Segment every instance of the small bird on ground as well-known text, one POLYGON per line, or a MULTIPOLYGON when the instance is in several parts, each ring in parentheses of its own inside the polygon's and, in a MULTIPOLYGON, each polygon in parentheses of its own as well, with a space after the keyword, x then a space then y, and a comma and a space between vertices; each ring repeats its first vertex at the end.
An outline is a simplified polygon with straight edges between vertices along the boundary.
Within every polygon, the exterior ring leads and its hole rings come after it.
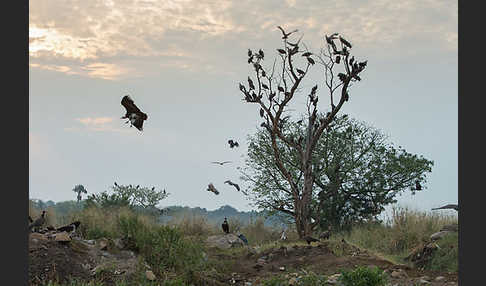
POLYGON ((212 183, 208 184, 208 186, 207 191, 212 192, 217 195, 219 195, 219 191, 216 189, 212 183))
POLYGON ((133 100, 131 99, 129 95, 125 95, 122 99, 121 104, 125 107, 126 111, 126 114, 120 119, 124 119, 126 118, 130 120, 125 123, 131 123, 131 126, 135 126, 138 130, 143 131, 143 122, 148 118, 147 114, 143 112, 135 105, 133 100))
POLYGON ((223 230, 227 235, 229 232, 229 225, 227 221, 227 219, 225 216, 224 221, 222 224, 222 228, 223 230))
POLYGON ((227 163, 231 163, 233 161, 227 161, 221 162, 217 161, 214 161, 210 163, 218 164, 222 166, 227 163))
POLYGON ((45 224, 46 221, 45 216, 46 211, 44 210, 41 215, 41 217, 37 218, 34 222, 29 225, 29 230, 33 230, 31 229, 34 228, 40 227, 45 224))
POLYGON ((229 180, 228 180, 223 183, 226 183, 233 186, 239 191, 240 191, 240 188, 238 184, 234 183, 229 180))
POLYGON ((237 141, 233 141, 231 138, 229 141, 228 139, 228 143, 230 146, 230 148, 239 147, 239 143, 237 141))
POLYGON ((311 243, 312 242, 318 242, 321 240, 317 239, 316 239, 310 236, 305 236, 304 239, 307 243, 309 246, 311 243))
POLYGON ((432 210, 447 209, 453 209, 457 211, 458 211, 459 207, 457 204, 447 204, 447 205, 440 207, 436 208, 432 208, 432 210))
POLYGON ((322 239, 329 239, 330 237, 331 231, 331 227, 329 224, 328 229, 328 230, 323 232, 323 233, 320 234, 319 238, 322 239))

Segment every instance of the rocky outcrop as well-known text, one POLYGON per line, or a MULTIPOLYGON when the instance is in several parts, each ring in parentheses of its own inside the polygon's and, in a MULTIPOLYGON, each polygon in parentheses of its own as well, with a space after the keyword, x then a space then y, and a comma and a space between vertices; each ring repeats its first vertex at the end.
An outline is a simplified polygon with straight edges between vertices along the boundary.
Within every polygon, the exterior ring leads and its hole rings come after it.
POLYGON ((206 241, 207 245, 211 247, 214 247, 223 249, 227 249, 235 247, 241 247, 245 244, 244 243, 239 237, 235 235, 230 233, 231 234, 218 235, 210 236, 206 241))

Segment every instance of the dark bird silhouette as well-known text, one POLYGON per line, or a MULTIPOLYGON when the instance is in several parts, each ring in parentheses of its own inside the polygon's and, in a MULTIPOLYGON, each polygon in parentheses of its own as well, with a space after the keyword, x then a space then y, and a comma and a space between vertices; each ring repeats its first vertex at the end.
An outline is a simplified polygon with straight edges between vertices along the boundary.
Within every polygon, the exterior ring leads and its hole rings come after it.
POLYGON ((207 191, 212 192, 217 195, 219 195, 219 191, 216 189, 212 183, 208 184, 208 186, 207 191))
POLYGON ((222 228, 223 230, 227 235, 229 232, 229 225, 227 221, 227 219, 225 216, 224 221, 222 224, 222 228))
POLYGON ((318 242, 321 240, 317 239, 316 239, 310 236, 305 236, 304 239, 307 243, 309 246, 311 243, 312 242, 318 242))
POLYGON ((29 222, 30 223, 34 222, 33 221, 33 220, 30 215, 28 216, 29 222))
POLYGON ((45 221, 45 216, 46 210, 42 211, 41 217, 37 218, 34 222, 29 225, 29 230, 32 230, 30 229, 40 227, 45 224, 46 220, 45 221))
POLYGON ((217 161, 214 161, 210 163, 220 164, 221 166, 227 163, 231 163, 233 161, 227 161, 221 162, 217 161))
POLYGON ((422 187, 419 181, 417 180, 415 183, 415 190, 420 190, 418 191, 422 190, 422 187))
POLYGON ((230 146, 230 148, 239 147, 239 143, 237 141, 233 141, 231 138, 229 141, 228 139, 228 143, 230 146))
POLYGON ((328 226, 328 230, 323 232, 323 233, 320 234, 319 238, 322 239, 328 239, 330 238, 331 230, 331 226, 328 226))
POLYGON ((344 37, 339 36, 339 40, 346 46, 349 48, 352 48, 352 46, 348 41, 343 38, 344 37))
POLYGON ((240 188, 238 184, 234 183, 229 180, 228 180, 223 183, 226 183, 233 186, 239 191, 240 191, 240 188))
POLYGON ((114 184, 117 188, 118 186, 118 185, 115 181, 114 184))
POLYGON ((327 35, 325 35, 326 41, 332 48, 334 53, 335 53, 337 52, 337 48, 333 40, 333 39, 337 38, 333 35, 332 34, 329 38, 327 35))
POLYGON ((68 225, 58 228, 57 227, 57 231, 75 232, 77 228, 78 228, 81 223, 80 221, 75 221, 68 225))
POLYGON ((281 26, 277 26, 278 29, 280 29, 283 35, 282 39, 287 39, 289 35, 291 35, 293 33, 298 31, 297 29, 291 32, 287 33, 286 34, 284 30, 281 26))
POLYGON ((457 211, 459 210, 459 206, 456 204, 447 204, 447 205, 440 207, 436 208, 432 208, 432 210, 447 209, 453 209, 457 211))
POLYGON ((127 95, 125 95, 122 99, 121 103, 125 108, 126 110, 126 114, 120 119, 124 119, 126 118, 130 120, 125 123, 131 123, 131 126, 135 126, 138 130, 143 131, 143 124, 144 120, 147 120, 148 116, 137 107, 132 99, 127 95))

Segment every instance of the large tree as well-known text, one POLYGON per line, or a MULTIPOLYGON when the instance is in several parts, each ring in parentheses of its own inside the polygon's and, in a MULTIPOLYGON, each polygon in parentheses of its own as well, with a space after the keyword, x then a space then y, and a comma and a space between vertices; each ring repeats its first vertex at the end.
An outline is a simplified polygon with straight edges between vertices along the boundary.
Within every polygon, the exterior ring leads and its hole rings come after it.
MULTIPOLYGON (((414 193, 425 185, 427 172, 430 172, 434 162, 407 152, 401 146, 395 148, 381 131, 359 121, 344 115, 337 116, 317 142, 313 151, 312 174, 314 181, 314 190, 309 214, 316 226, 326 229, 328 225, 339 228, 361 220, 374 218, 384 210, 384 206, 396 202, 395 198, 398 194, 408 190, 414 193)), ((248 192, 257 207, 276 213, 280 213, 295 217, 294 201, 289 182, 281 175, 273 154, 272 139, 265 128, 260 128, 254 136, 249 136, 248 155, 242 177, 251 187, 248 192)), ((277 142, 277 148, 280 155, 279 159, 301 189, 304 184, 304 173, 301 168, 301 158, 296 150, 281 142, 277 142)), ((297 138, 305 136, 305 119, 300 123, 288 123, 283 125, 281 132, 287 136, 297 138)))
POLYGON ((312 163, 318 140, 344 104, 350 99, 349 90, 353 82, 361 80, 360 75, 367 65, 367 61, 359 62, 350 54, 352 45, 340 35, 336 33, 324 37, 325 46, 316 54, 309 51, 301 41, 302 36, 297 40, 291 40, 296 31, 286 34, 283 28, 279 27, 282 34, 282 48, 277 49, 278 56, 273 65, 267 68, 263 66, 264 53, 261 49, 257 52, 248 49, 248 62, 253 68, 254 76, 247 78, 248 85, 240 83, 239 88, 243 94, 245 102, 254 104, 259 107, 260 115, 264 120, 262 124, 270 135, 273 157, 279 173, 289 185, 288 194, 292 199, 292 207, 297 230, 300 237, 310 234, 315 225, 311 220, 311 206, 313 195, 313 188, 315 181, 312 163), (307 125, 305 135, 297 140, 287 135, 282 131, 283 124, 288 118, 284 114, 293 99, 304 90, 308 91, 306 110, 307 125), (316 63, 323 70, 318 73, 323 79, 323 85, 329 96, 330 111, 324 117, 318 118, 318 83, 311 88, 307 88, 304 83, 316 63), (299 177, 295 177, 282 160, 278 144, 283 144, 288 148, 295 150, 299 158, 299 168, 302 172, 303 184, 299 184, 299 177))

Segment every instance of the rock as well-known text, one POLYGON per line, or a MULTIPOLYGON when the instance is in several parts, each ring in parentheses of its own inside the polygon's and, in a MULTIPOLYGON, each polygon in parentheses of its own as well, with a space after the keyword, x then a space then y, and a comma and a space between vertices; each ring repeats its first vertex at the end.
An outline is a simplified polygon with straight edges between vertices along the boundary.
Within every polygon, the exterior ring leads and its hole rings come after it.
POLYGON ((244 242, 237 236, 233 234, 226 234, 222 235, 216 235, 208 237, 209 238, 205 241, 209 246, 224 249, 228 249, 234 247, 240 247, 244 246, 244 242))
POLYGON ((31 233, 30 236, 31 239, 41 240, 43 241, 47 241, 48 239, 46 235, 39 233, 31 233))
POLYGON ((399 270, 392 271, 391 276, 391 277, 396 278, 407 278, 408 276, 406 272, 402 269, 397 269, 399 270))
POLYGON ((328 277, 328 278, 326 282, 326 283, 331 284, 335 284, 337 283, 339 278, 342 275, 339 273, 335 273, 337 274, 334 274, 328 277))
POLYGON ((430 236, 430 239, 434 241, 439 239, 452 232, 450 231, 440 231, 436 233, 435 233, 430 236))
POLYGON ((155 275, 151 270, 147 270, 145 273, 148 280, 153 281, 157 278, 156 277, 155 275))
POLYGON ((67 242, 71 241, 71 239, 68 233, 66 232, 59 232, 61 233, 54 234, 54 240, 56 241, 63 242, 67 242))
POLYGON ((284 266, 280 266, 282 267, 279 267, 280 272, 281 271, 285 271, 285 267, 284 266))
POLYGON ((250 282, 245 282, 245 284, 243 285, 248 286, 252 286, 252 283, 250 282))
POLYGON ((113 242, 114 246, 121 250, 123 250, 125 246, 122 240, 123 239, 117 238, 112 240, 114 241, 113 242))
POLYGON ((424 279, 420 278, 418 282, 420 286, 421 285, 429 285, 430 283, 430 282, 424 279))
POLYGON ((297 278, 294 277, 290 279, 288 283, 290 285, 288 286, 293 285, 297 285, 298 281, 297 278))
POLYGON ((85 243, 93 245, 95 244, 95 240, 84 240, 85 243))
POLYGON ((105 238, 101 238, 97 241, 98 247, 101 250, 106 250, 108 245, 108 240, 105 238))
POLYGON ((446 279, 444 276, 437 276, 434 280, 438 282, 443 281, 446 279))

